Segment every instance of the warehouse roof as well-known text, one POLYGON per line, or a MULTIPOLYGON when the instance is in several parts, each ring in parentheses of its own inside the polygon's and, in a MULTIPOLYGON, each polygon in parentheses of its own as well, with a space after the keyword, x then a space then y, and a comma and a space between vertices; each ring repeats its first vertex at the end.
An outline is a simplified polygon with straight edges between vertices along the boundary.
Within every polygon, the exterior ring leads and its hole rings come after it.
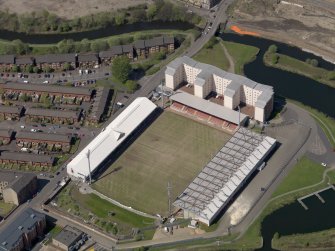
POLYGON ((156 105, 148 99, 144 97, 139 97, 134 100, 120 115, 116 118, 99 134, 68 164, 67 169, 68 174, 80 178, 86 179, 89 174, 89 166, 92 173, 95 171, 101 163, 142 123, 156 108, 156 105), (89 152, 89 158, 86 156, 89 152))
MULTIPOLYGON (((235 124, 239 124, 239 112, 232 110, 228 108, 214 103, 195 96, 185 92, 180 91, 170 97, 170 99, 177 102, 188 106, 208 114, 235 124)), ((241 124, 243 124, 247 118, 248 116, 244 114, 240 113, 240 120, 241 124)))

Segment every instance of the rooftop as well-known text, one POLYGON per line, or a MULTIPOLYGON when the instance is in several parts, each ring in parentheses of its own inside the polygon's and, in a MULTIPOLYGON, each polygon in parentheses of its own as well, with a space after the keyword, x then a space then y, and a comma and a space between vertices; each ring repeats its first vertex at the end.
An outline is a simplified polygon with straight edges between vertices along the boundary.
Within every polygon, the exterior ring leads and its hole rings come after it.
POLYGON ((38 132, 21 131, 16 134, 16 139, 19 140, 24 139, 33 140, 46 141, 61 142, 70 143, 71 141, 72 136, 67 135, 63 134, 48 133, 38 132))
POLYGON ((40 63, 63 63, 65 62, 72 63, 76 61, 76 54, 46 54, 48 55, 43 55, 35 56, 35 61, 37 64, 40 63))
MULTIPOLYGON (((214 116, 221 119, 231 122, 235 124, 239 124, 239 112, 232 110, 228 108, 203 99, 199 97, 197 97, 188 93, 180 91, 170 97, 170 99, 179 103, 181 103, 198 110, 214 116)), ((240 114, 240 120, 242 124, 248 116, 244 115, 245 114, 240 114)))
POLYGON ((1 55, 0 58, 0 64, 14 64, 15 60, 15 56, 13 55, 1 55))
POLYGON ((23 107, 21 106, 10 106, 0 105, 0 113, 7 113, 18 114, 22 112, 23 107))
POLYGON ((36 175, 32 173, 22 173, 14 172, 0 171, 0 181, 5 181, 9 183, 7 187, 8 188, 12 188, 15 192, 19 193, 22 189, 24 189, 29 182, 31 182, 32 179, 36 178, 36 175))
POLYGON ((11 137, 13 135, 14 131, 10 129, 0 129, 0 137, 11 137))
POLYGON ((75 228, 68 225, 66 226, 65 226, 59 234, 55 237, 53 239, 67 246, 68 247, 75 243, 82 235, 84 233, 76 228, 75 228))
POLYGON ((82 62, 97 61, 99 60, 98 54, 96 53, 88 53, 86 54, 79 54, 78 57, 78 62, 82 62))
POLYGON ((45 163, 53 164, 54 162, 54 157, 47 155, 32 154, 28 153, 17 152, 13 152, 3 151, 0 155, 0 159, 5 160, 21 161, 26 162, 45 163))
POLYGON ((88 160, 87 154, 89 153, 90 169, 93 173, 98 167, 127 137, 156 109, 156 105, 154 104, 148 99, 144 97, 137 98, 105 128, 67 165, 67 171, 69 175, 74 175, 74 176, 86 179, 89 175, 88 160))
POLYGON ((52 117, 67 118, 71 118, 75 119, 79 118, 80 112, 72 111, 57 110, 53 109, 34 108, 28 108, 25 113, 27 115, 37 116, 52 117))
POLYGON ((37 222, 46 220, 45 219, 45 215, 38 212, 30 208, 27 208, 22 212, 15 217, 15 221, 13 221, 1 230, 0 231, 0 250, 6 251, 7 250, 12 250, 12 249, 16 244, 21 237, 23 233, 27 233, 31 231, 29 229, 33 227, 37 222))
POLYGON ((26 56, 18 56, 17 58, 16 56, 15 63, 18 65, 26 65, 33 64, 34 60, 32 57, 26 56))
POLYGON ((55 93, 68 94, 81 95, 85 95, 90 96, 93 90, 89 88, 79 87, 69 87, 54 85, 48 85, 32 84, 28 84, 12 82, 7 82, 7 83, 0 85, 0 88, 15 90, 43 92, 51 94, 55 93))

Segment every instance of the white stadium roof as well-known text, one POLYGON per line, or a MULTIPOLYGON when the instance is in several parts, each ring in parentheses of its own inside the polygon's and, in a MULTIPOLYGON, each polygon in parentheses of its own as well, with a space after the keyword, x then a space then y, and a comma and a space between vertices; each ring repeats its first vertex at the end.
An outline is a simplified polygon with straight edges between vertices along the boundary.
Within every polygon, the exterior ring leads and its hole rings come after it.
POLYGON ((276 140, 270 137, 257 134, 244 128, 240 128, 233 136, 203 169, 200 173, 177 199, 174 203, 175 206, 192 213, 195 218, 209 225, 215 218, 218 214, 228 203, 233 196, 257 167, 263 163, 264 159, 275 146, 276 140))
POLYGON ((79 178, 86 179, 89 175, 89 169, 87 153, 89 152, 90 168, 92 173, 97 169, 101 162, 105 160, 140 124, 158 107, 148 99, 144 97, 139 97, 132 102, 120 115, 116 118, 99 134, 67 165, 67 173, 72 176, 79 178))

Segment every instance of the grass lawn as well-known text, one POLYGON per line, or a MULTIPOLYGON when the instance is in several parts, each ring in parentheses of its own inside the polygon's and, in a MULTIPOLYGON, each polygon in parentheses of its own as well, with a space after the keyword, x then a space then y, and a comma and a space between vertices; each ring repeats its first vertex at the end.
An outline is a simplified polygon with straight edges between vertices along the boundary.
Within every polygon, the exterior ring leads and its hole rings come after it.
POLYGON ((320 126, 324 132, 327 137, 329 141, 335 150, 335 119, 326 115, 323 113, 317 110, 305 105, 301 103, 296 101, 291 100, 289 101, 301 107, 306 110, 313 116, 316 121, 320 126))
POLYGON ((273 53, 267 52, 264 56, 264 60, 265 64, 273 67, 285 70, 291 72, 299 74, 310 78, 333 87, 335 87, 335 79, 330 81, 329 77, 328 77, 331 71, 329 71, 319 67, 316 67, 303 61, 295 59, 295 58, 285 55, 279 53, 275 53, 278 55, 278 62, 275 64, 272 63, 272 59, 273 53))
POLYGON ((195 60, 204 63, 208 64, 213 65, 224 70, 228 70, 229 66, 229 62, 224 53, 224 51, 220 42, 218 42, 212 47, 214 48, 208 48, 208 49, 204 47, 192 58, 195 60))
POLYGON ((273 239, 272 243, 273 247, 279 250, 302 250, 305 248, 309 250, 316 250, 319 248, 329 248, 326 250, 334 250, 335 244, 335 228, 327 230, 318 232, 304 234, 300 234, 285 236, 279 238, 273 239))
POLYGON ((325 168, 319 163, 314 162, 306 157, 302 157, 298 162, 290 172, 290 173, 278 187, 272 195, 273 198, 277 196, 299 188, 315 184, 321 181, 323 172, 325 171, 325 168))
MULTIPOLYGON (((153 225, 154 220, 152 219, 137 215, 119 207, 101 198, 94 194, 81 194, 79 191, 77 186, 71 184, 66 188, 57 196, 56 203, 62 210, 79 217, 97 226, 106 231, 110 231, 114 233, 123 234, 129 234, 132 228, 141 228, 153 225), (117 231, 113 232, 109 225, 116 224, 117 228, 117 231), (111 211, 114 214, 110 214, 111 211)), ((153 231, 151 235, 148 239, 152 239, 153 231)))
POLYGON ((3 217, 7 215, 15 206, 15 205, 10 203, 6 203, 2 201, 0 201, 0 216, 4 216, 3 217))
MULTIPOLYGON (((231 249, 247 249, 245 250, 252 249, 251 250, 259 248, 262 244, 262 240, 260 235, 261 225, 262 222, 265 218, 276 210, 286 205, 294 202, 298 198, 328 186, 327 181, 315 187, 302 190, 273 200, 268 203, 261 213, 256 219, 250 226, 243 236, 238 240, 230 244, 226 244, 224 248, 231 249)), ((298 188, 305 186, 316 184, 322 180, 322 173, 325 169, 320 165, 312 161, 305 157, 302 157, 293 169, 289 173, 273 194, 273 197, 298 188)))
POLYGON ((167 183, 170 182, 172 189, 172 199, 176 198, 188 185, 197 175, 203 167, 231 136, 225 133, 176 114, 169 112, 164 112, 156 120, 112 165, 93 186, 97 190, 127 206, 130 206, 138 210, 153 214, 160 213, 166 215, 168 208, 167 183))
POLYGON ((238 74, 243 75, 244 73, 244 65, 255 60, 256 57, 259 51, 260 50, 256 47, 251 46, 238 43, 223 41, 222 41, 224 45, 233 59, 235 64, 235 73, 238 74))

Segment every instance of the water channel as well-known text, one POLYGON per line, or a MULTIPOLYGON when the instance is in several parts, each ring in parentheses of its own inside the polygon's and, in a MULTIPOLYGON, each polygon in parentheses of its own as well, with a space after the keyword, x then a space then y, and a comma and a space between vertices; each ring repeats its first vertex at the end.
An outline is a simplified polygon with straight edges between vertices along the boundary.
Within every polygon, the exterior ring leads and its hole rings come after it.
POLYGON ((187 22, 171 21, 172 22, 155 21, 150 22, 145 22, 141 23, 127 24, 119 26, 108 26, 99 29, 80 32, 68 33, 57 34, 53 33, 39 34, 30 34, 10 31, 8 30, 0 30, 0 39, 11 41, 18 39, 25 43, 36 44, 50 44, 57 43, 65 39, 71 39, 75 41, 80 41, 85 38, 90 40, 112 36, 127 33, 139 31, 159 30, 167 30, 171 29, 176 30, 187 30, 195 27, 193 25, 187 22))
POLYGON ((304 61, 308 58, 314 58, 318 60, 319 66, 328 70, 334 70, 335 66, 319 57, 307 52, 305 52, 298 48, 281 43, 265 39, 249 36, 242 36, 230 33, 225 33, 221 35, 222 40, 245 44, 257 47, 261 50, 260 51, 255 60, 244 67, 244 72, 247 77, 257 82, 273 86, 276 94, 291 99, 296 100, 304 104, 312 107, 326 114, 335 118, 335 89, 311 79, 303 76, 278 69, 271 67, 264 66, 263 58, 264 54, 270 45, 275 44, 278 46, 278 52, 295 58, 304 61))
POLYGON ((280 236, 302 233, 308 233, 320 231, 335 227, 335 217, 333 217, 335 206, 335 192, 332 188, 318 194, 325 200, 324 204, 314 195, 303 200, 303 201, 307 206, 309 210, 305 210, 297 201, 282 208, 281 208, 265 218, 262 224, 261 232, 263 239, 263 247, 258 251, 266 251, 273 250, 271 247, 271 241, 275 233, 278 232, 280 236))

